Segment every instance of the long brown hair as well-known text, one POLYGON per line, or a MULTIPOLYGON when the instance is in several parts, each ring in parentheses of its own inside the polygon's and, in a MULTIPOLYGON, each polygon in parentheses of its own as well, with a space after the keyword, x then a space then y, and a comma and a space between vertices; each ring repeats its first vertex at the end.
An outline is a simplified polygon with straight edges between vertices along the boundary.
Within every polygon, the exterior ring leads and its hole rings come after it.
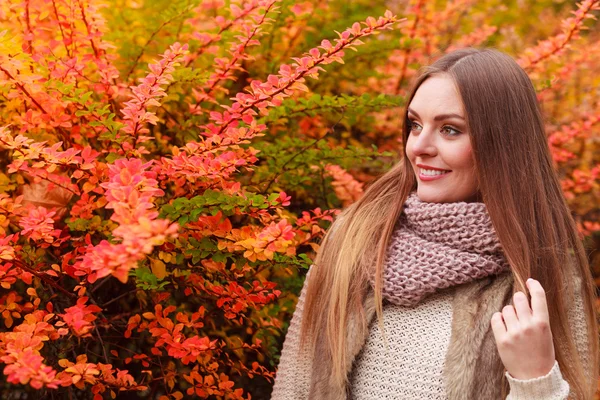
MULTIPOLYGON (((445 74, 453 79, 462 99, 470 135, 480 192, 511 268, 516 289, 526 292, 525 281, 530 277, 539 280, 546 291, 556 356, 562 373, 577 398, 592 399, 598 372, 598 325, 594 309, 595 289, 584 250, 562 192, 551 158, 540 108, 533 85, 526 73, 510 56, 493 49, 463 49, 445 55, 423 71, 414 84, 406 103, 407 108, 416 91, 425 80, 434 75, 445 74), (588 330, 588 355, 592 365, 584 365, 574 343, 574 334, 568 322, 568 300, 575 286, 573 275, 582 281, 581 289, 588 330)), ((416 177, 404 151, 403 159, 389 171, 372 183, 361 199, 345 209, 324 238, 311 271, 307 289, 301 331, 301 344, 315 346, 318 337, 325 335, 328 350, 333 362, 333 375, 341 388, 348 383, 345 368, 349 360, 345 351, 346 335, 345 328, 349 315, 358 315, 364 332, 369 322, 364 319, 363 300, 370 276, 375 275, 374 290, 378 323, 383 333, 382 310, 382 287, 383 263, 389 241, 408 195, 416 189, 416 177)), ((410 131, 406 119, 402 130, 404 144, 410 131)))

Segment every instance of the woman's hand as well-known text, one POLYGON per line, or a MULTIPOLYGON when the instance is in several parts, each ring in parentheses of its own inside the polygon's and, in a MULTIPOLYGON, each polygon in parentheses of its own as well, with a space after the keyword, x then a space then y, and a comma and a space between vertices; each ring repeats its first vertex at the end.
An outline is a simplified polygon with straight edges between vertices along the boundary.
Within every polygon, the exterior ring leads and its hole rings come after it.
POLYGON ((508 373, 514 378, 524 380, 545 376, 553 368, 555 361, 555 352, 553 344, 545 292, 540 283, 532 279, 528 279, 527 284, 531 297, 531 307, 526 294, 522 292, 515 293, 513 297, 513 304, 503 308, 502 312, 498 312, 493 315, 491 323, 500 357, 508 373))

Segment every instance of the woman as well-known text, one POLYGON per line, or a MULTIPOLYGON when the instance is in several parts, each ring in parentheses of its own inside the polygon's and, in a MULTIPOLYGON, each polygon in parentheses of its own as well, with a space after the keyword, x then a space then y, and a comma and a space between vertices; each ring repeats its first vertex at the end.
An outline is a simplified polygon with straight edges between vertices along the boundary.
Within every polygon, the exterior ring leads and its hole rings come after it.
POLYGON ((327 235, 309 272, 285 341, 271 399, 477 399, 593 399, 598 360, 597 323, 593 307, 594 288, 586 257, 554 171, 534 87, 524 71, 509 56, 494 50, 463 49, 446 55, 427 68, 416 81, 408 99, 403 130, 404 160, 370 186, 362 198, 344 211, 327 235))

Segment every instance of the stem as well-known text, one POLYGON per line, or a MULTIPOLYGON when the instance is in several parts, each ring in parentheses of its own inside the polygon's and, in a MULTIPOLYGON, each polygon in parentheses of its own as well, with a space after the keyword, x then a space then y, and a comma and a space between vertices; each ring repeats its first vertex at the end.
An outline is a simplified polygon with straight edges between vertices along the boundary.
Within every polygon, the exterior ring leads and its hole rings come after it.
MULTIPOLYGON (((45 114, 51 116, 37 101, 27 90, 24 85, 18 82, 7 70, 0 66, 0 71, 4 72, 14 83, 31 101, 37 108, 45 114)), ((61 136, 63 140, 63 142, 70 145, 71 141, 62 128, 56 126, 56 129, 61 136)), ((25 100, 25 107, 27 107, 25 100)))
POLYGON ((89 41, 93 50, 94 54, 96 58, 100 58, 99 52, 92 38, 91 37, 92 32, 91 32, 89 24, 87 20, 84 8, 80 0, 78 0, 78 5, 79 5, 83 21, 86 27, 87 32, 90 37, 89 41))
POLYGON ((14 260, 15 264, 20 268, 32 274, 62 293, 73 299, 78 298, 75 294, 68 291, 46 276, 41 274, 25 264, 19 260, 14 260))
MULTIPOLYGON (((395 93, 398 94, 404 82, 408 64, 408 60, 412 50, 410 47, 404 50, 403 60, 403 64, 402 64, 400 77, 396 87, 395 93)), ((416 11, 417 9, 416 15, 410 30, 409 38, 412 40, 416 34, 416 29, 420 20, 420 13, 418 12, 422 6, 422 0, 420 0, 415 7, 416 11)))
POLYGON ((104 309, 105 308, 109 305, 129 295, 137 292, 137 289, 135 289, 128 292, 122 294, 112 299, 105 303, 101 306, 100 307, 104 309))
POLYGON ((555 48, 551 51, 541 55, 535 59, 531 59, 530 64, 525 68, 530 68, 534 66, 540 62, 563 50, 573 37, 577 33, 581 30, 580 26, 590 11, 594 9, 594 6, 598 4, 598 0, 594 1, 590 1, 588 5, 585 10, 583 10, 580 18, 578 18, 574 21, 573 28, 567 32, 564 40, 555 48))
POLYGON ((184 14, 185 11, 180 12, 180 13, 165 21, 160 25, 158 29, 153 32, 150 37, 147 41, 142 48, 140 52, 135 59, 133 64, 125 77, 124 82, 128 81, 130 76, 138 64, 140 59, 143 55, 147 47, 150 43, 161 30, 167 25, 184 14))
MULTIPOLYGON (((309 69, 298 74, 295 78, 290 80, 286 86, 280 88, 272 93, 271 93, 269 97, 265 98, 258 99, 248 105, 238 112, 241 114, 245 114, 247 110, 248 110, 255 106, 255 104, 263 102, 274 97, 278 94, 283 92, 293 85, 301 78, 308 73, 309 69)), ((324 55, 317 59, 311 68, 311 69, 323 63, 326 59, 331 57, 341 51, 346 47, 350 45, 364 35, 357 35, 348 41, 345 46, 341 46, 336 50, 329 54, 324 55)), ((222 134, 227 128, 230 124, 238 120, 231 119, 221 126, 218 134, 222 134)))
MULTIPOLYGON (((27 28, 28 32, 26 33, 30 34, 32 33, 30 21, 30 15, 29 11, 30 5, 30 1, 28 0, 26 2, 25 12, 25 16, 27 28)), ((32 40, 27 40, 28 46, 28 52, 33 55, 33 49, 32 40)))
MULTIPOLYGON (((225 78, 227 74, 233 67, 237 62, 242 51, 238 51, 238 55, 233 58, 225 69, 220 75, 220 79, 215 80, 208 89, 208 91, 204 93, 206 98, 213 91, 217 84, 225 78)), ((258 30, 264 22, 271 8, 275 3, 273 3, 266 9, 264 14, 262 15, 262 19, 258 22, 256 24, 253 31, 247 37, 245 43, 243 43, 242 48, 245 51, 246 47, 256 34, 258 30)), ((201 99, 196 102, 193 111, 196 111, 198 108, 202 99, 201 99)))
POLYGON ((27 90, 24 86, 20 83, 5 69, 1 66, 0 67, 0 71, 4 72, 15 84, 21 91, 25 93, 25 94, 39 110, 46 114, 48 114, 48 113, 37 101, 27 90))
POLYGON ((96 324, 94 324, 94 328, 99 340, 103 353, 106 364, 110 364, 110 362, 108 358, 102 337, 99 332, 98 328, 96 324))
MULTIPOLYGON (((199 56, 203 54, 206 49, 213 43, 218 40, 213 38, 202 46, 198 48, 194 57, 190 57, 183 66, 187 67, 196 60, 199 56)), ((236 22, 247 16, 251 12, 257 9, 259 7, 254 7, 247 12, 239 16, 225 25, 220 28, 216 35, 218 37, 225 31, 229 29, 236 22)))
POLYGON ((57 21, 57 23, 59 27, 64 46, 68 57, 71 58, 71 53, 67 45, 64 43, 65 39, 65 35, 61 24, 59 18, 58 10, 57 9, 55 0, 52 0, 52 4, 57 21))
POLYGON ((113 277, 109 276, 107 277, 106 277, 91 290, 91 293, 94 293, 100 288, 108 281, 113 277))
MULTIPOLYGON (((290 162, 310 148, 322 140, 327 136, 327 133, 320 138, 314 141, 300 150, 299 152, 295 154, 288 160, 279 168, 279 172, 269 181, 267 185, 260 193, 264 195, 277 178, 284 172, 286 171, 285 168, 290 162)), ((336 126, 340 123, 344 116, 345 108, 342 108, 342 115, 338 121, 329 129, 329 132, 334 132, 336 126)))

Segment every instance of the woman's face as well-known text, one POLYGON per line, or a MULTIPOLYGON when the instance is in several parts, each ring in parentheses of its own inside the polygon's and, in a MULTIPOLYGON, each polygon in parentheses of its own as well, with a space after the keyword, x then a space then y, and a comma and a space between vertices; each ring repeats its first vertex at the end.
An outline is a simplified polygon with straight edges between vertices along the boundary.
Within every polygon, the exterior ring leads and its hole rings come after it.
POLYGON ((435 75, 426 79, 419 87, 409 105, 408 116, 410 123, 410 131, 406 145, 406 152, 416 176, 418 186, 417 193, 420 201, 442 203, 478 200, 478 186, 469 133, 466 129, 465 115, 461 99, 452 79, 446 75, 435 75))

